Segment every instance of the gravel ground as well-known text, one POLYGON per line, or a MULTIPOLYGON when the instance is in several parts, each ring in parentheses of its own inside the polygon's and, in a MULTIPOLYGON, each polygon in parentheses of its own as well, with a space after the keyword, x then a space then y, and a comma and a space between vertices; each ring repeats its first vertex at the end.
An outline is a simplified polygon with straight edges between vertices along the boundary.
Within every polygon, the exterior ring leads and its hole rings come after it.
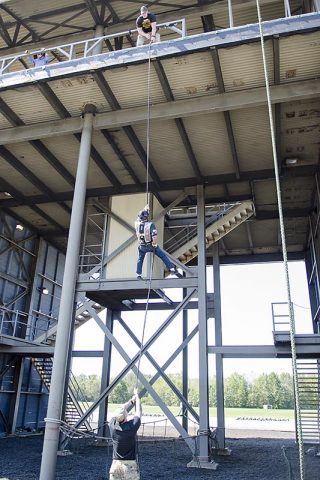
MULTIPOLYGON (((268 438, 227 438, 227 445, 232 451, 231 455, 216 457, 215 461, 219 464, 217 471, 192 468, 186 468, 187 463, 191 460, 190 451, 182 440, 172 440, 153 442, 139 442, 139 458, 141 473, 141 480, 187 480, 195 479, 204 480, 216 477, 222 480, 299 480, 298 459, 297 447, 292 439, 268 438), (281 448, 284 444, 286 453, 293 470, 291 477, 288 472, 288 467, 281 448)), ((39 436, 21 438, 13 437, 0 439, 0 476, 12 480, 37 480, 39 471, 43 437, 39 436)), ((57 480, 106 480, 111 461, 111 451, 109 447, 87 446, 80 446, 73 455, 58 458, 57 469, 57 480)), ((305 455, 306 471, 305 480, 320 480, 320 456, 305 455)))

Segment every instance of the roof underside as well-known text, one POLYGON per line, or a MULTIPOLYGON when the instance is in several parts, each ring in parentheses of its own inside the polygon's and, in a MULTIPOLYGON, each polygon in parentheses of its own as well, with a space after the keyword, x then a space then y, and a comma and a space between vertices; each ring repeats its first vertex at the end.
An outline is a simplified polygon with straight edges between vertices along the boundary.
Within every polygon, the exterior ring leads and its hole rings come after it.
MULTIPOLYGON (((151 62, 151 88, 152 108, 163 112, 151 120, 150 141, 150 186, 164 206, 174 200, 184 188, 205 182, 207 204, 254 199, 256 216, 236 229, 221 242, 223 256, 280 253, 279 223, 268 112, 265 100, 264 79, 260 42, 253 41, 214 48, 192 49, 188 52, 156 58, 151 62), (198 98, 197 108, 183 115, 181 105, 188 107, 198 98), (205 108, 205 101, 216 103, 221 98, 222 107, 205 108), (174 114, 168 114, 170 108, 176 109, 174 114)), ((113 194, 141 192, 145 187, 147 61, 132 64, 130 62, 86 72, 53 76, 6 89, 1 92, 0 109, 0 207, 51 238, 58 246, 65 247, 70 216, 80 137, 76 130, 64 133, 61 120, 69 117, 78 119, 86 102, 97 106, 97 120, 107 113, 115 116, 120 109, 134 120, 94 128, 88 180, 88 197, 106 197, 113 194), (60 134, 37 136, 38 127, 53 121, 59 121, 60 134), (28 125, 33 126, 33 133, 25 140, 5 140, 8 133, 19 131, 28 125), (136 116, 140 107, 145 109, 144 118, 136 116)), ((319 32, 308 30, 266 39, 265 46, 271 88, 281 88, 281 99, 272 101, 288 248, 290 252, 305 252, 308 240, 308 215, 313 209, 316 175, 319 170, 319 137, 320 97, 312 82, 320 76, 320 55, 319 32), (294 157, 297 163, 287 164, 294 157)), ((10 38, 21 45, 34 40, 40 42, 57 36, 89 31, 91 37, 96 13, 108 25, 116 25, 119 29, 136 16, 139 5, 132 2, 82 2, 78 0, 61 0, 53 2, 13 0, 0 5, 0 12, 10 38), (18 17, 22 23, 18 30, 18 17)), ((187 17, 188 34, 202 33, 213 20, 218 27, 227 27, 227 12, 218 1, 217 12, 201 17, 202 10, 187 17)), ((173 18, 181 18, 185 9, 198 7, 192 3, 178 0, 174 2, 157 2, 152 11, 158 13, 174 11, 173 18)), ((234 11, 235 23, 239 25, 257 21, 255 10, 248 1, 248 6, 234 11)), ((267 1, 263 7, 264 20, 284 16, 282 2, 267 1)), ((0 44, 5 56, 18 47, 2 34, 0 44)), ((185 205, 192 205, 197 201, 191 190, 185 205)), ((297 2, 290 2, 293 10, 297 8, 297 2)), ((163 41, 158 50, 166 47, 163 41)), ((232 31, 226 30, 227 37, 232 31)))

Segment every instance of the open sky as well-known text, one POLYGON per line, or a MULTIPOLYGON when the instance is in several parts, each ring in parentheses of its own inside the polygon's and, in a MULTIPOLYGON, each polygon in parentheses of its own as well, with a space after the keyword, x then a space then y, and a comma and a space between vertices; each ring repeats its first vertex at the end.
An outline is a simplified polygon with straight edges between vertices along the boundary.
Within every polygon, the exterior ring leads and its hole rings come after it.
MULTIPOLYGON (((271 263, 230 266, 221 266, 221 274, 223 345, 264 345, 273 344, 271 302, 286 302, 287 298, 283 263, 271 263)), ((308 333, 312 331, 310 307, 304 262, 289 262, 289 268, 292 300, 295 305, 296 333, 308 333)), ((225 376, 229 375, 233 372, 244 374, 250 379, 262 373, 274 371, 291 371, 291 361, 286 359, 224 359, 225 376)), ((182 315, 179 315, 149 350, 161 366, 182 341, 182 315)), ((74 350, 103 350, 104 336, 98 326, 92 320, 77 330, 74 350)), ((102 359, 74 359, 72 369, 75 374, 101 374, 102 359)), ((141 342, 144 313, 123 313, 123 318, 141 342)), ((194 378, 199 377, 197 339, 197 335, 189 344, 189 377, 194 378)), ((145 340, 155 331, 169 314, 168 312, 149 312, 147 318, 145 340)), ((123 330, 116 322, 114 333, 130 358, 138 351, 137 347, 123 330)), ((111 368, 111 376, 115 375, 125 364, 120 355, 114 351, 111 368)), ((168 368, 167 373, 181 373, 181 354, 168 368)), ((208 319, 208 344, 214 344, 214 319, 208 319)), ((143 373, 155 373, 152 366, 143 356, 140 367, 143 373)), ((195 311, 189 313, 189 332, 196 326, 197 316, 195 311)), ((213 292, 212 267, 207 268, 208 290, 213 292)), ((214 375, 214 355, 209 355, 209 375, 214 375)), ((170 289, 166 293, 173 299, 179 300, 179 291, 170 289)))

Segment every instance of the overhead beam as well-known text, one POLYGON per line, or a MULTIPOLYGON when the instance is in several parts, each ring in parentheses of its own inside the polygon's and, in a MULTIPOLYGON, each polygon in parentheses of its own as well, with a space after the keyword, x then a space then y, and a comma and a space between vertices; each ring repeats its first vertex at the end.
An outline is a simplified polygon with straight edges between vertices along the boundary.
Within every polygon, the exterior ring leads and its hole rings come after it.
MULTIPOLYGON (((267 170, 247 171, 241 172, 240 180, 233 174, 226 174, 210 176, 206 176, 205 183, 207 186, 214 185, 220 185, 226 183, 235 183, 240 181, 267 180, 274 180, 274 169, 265 169, 267 170)), ((73 197, 73 191, 56 193, 53 200, 48 199, 48 197, 43 195, 34 195, 20 199, 14 195, 17 198, 0 200, 0 206, 13 207, 19 206, 20 204, 29 205, 62 201, 70 201, 73 197)), ((281 178, 296 178, 300 177, 313 176, 317 173, 320 173, 320 165, 316 164, 314 165, 291 167, 284 167, 282 173, 281 178)), ((198 180, 194 177, 189 178, 164 181, 161 182, 159 191, 178 191, 184 188, 195 186, 198 180)), ((113 187, 100 187, 87 190, 87 198, 98 197, 105 197, 117 195, 117 190, 113 187)), ((121 186, 121 194, 127 194, 140 193, 145 190, 144 184, 141 188, 136 185, 129 184, 121 186)), ((247 200, 251 195, 239 196, 230 197, 229 201, 234 201, 247 200)), ((211 197, 207 201, 212 203, 225 201, 222 197, 211 197)), ((157 188, 155 184, 151 183, 149 185, 151 192, 156 192, 157 188)), ((7 191, 4 183, 2 190, 7 191)), ((0 186, 3 181, 0 178, 0 186)))
MULTIPOLYGON (((266 105, 266 96, 265 87, 258 87, 246 91, 226 93, 194 98, 186 100, 179 100, 153 105, 150 110, 150 117, 152 121, 159 120, 181 118, 203 114, 208 114, 266 105)), ((64 119, 5 129, 1 130, 0 144, 14 143, 76 133, 82 130, 82 118, 75 117, 64 119)), ((271 103, 278 103, 293 102, 301 100, 318 97, 320 93, 320 82, 316 80, 304 81, 272 86, 270 87, 271 103)), ((146 121, 146 107, 135 107, 116 111, 96 114, 94 121, 94 129, 99 130, 107 128, 115 128, 132 125, 146 121)))

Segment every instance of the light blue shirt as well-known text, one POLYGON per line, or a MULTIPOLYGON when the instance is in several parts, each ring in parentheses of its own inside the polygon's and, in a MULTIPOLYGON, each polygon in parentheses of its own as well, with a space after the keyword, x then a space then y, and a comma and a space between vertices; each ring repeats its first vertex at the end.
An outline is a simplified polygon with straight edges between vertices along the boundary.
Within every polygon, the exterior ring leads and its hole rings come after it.
POLYGON ((28 58, 30 62, 31 63, 36 67, 44 66, 45 65, 49 63, 50 58, 46 53, 45 55, 37 58, 34 58, 30 56, 28 58))

